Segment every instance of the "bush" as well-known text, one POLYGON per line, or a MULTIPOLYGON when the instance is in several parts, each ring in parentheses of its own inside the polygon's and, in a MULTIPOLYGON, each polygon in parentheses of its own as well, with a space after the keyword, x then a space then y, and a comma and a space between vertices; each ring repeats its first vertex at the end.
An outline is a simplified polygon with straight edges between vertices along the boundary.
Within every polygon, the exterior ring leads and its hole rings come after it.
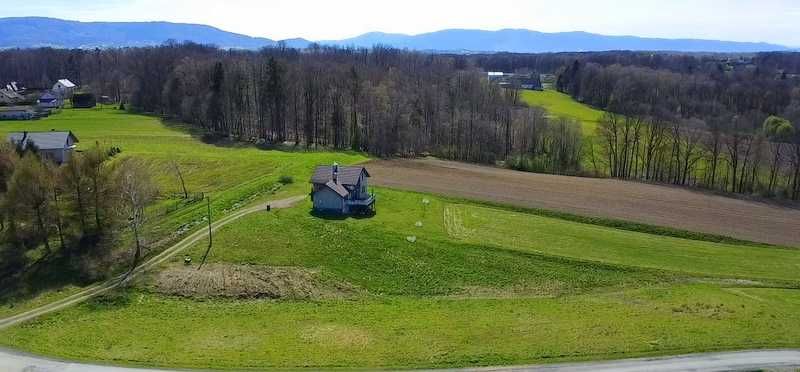
POLYGON ((292 176, 284 175, 279 178, 279 182, 284 185, 286 185, 294 183, 294 180, 292 176))

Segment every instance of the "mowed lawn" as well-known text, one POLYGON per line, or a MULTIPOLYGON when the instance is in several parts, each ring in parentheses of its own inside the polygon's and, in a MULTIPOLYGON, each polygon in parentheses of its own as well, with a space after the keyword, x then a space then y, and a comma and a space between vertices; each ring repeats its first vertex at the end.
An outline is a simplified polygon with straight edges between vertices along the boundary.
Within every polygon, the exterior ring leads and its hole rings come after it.
MULTIPOLYGON (((722 350, 800 346, 800 289, 787 267, 796 264, 796 251, 774 248, 728 245, 661 237, 582 224, 415 193, 376 188, 378 215, 369 219, 325 219, 311 215, 309 201, 291 209, 254 214, 216 232, 210 263, 308 268, 331 280, 348 284, 356 291, 341 299, 275 300, 190 299, 164 295, 145 282, 133 287, 1 332, 0 345, 64 358, 150 366, 219 368, 450 367, 517 364, 722 350), (671 250, 696 258, 694 263, 674 258, 671 250), (758 269, 759 265, 778 271, 776 276, 758 269), (719 277, 747 278, 752 280, 726 280, 719 277), (783 279, 777 286, 768 279, 783 279)), ((197 263, 207 246, 201 242, 186 252, 197 263)), ((182 266, 182 256, 167 265, 182 266)))
POLYGON ((586 136, 594 136, 598 124, 604 114, 603 110, 598 110, 589 106, 576 101, 568 95, 555 90, 535 91, 527 91, 522 91, 522 100, 529 105, 542 107, 547 110, 549 114, 555 117, 564 117, 577 120, 583 124, 583 134, 586 136))

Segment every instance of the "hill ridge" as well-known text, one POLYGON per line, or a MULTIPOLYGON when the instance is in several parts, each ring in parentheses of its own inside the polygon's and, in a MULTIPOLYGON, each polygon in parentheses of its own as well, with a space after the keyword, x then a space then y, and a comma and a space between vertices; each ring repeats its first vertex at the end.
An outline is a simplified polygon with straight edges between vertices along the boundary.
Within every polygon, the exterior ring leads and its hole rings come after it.
POLYGON ((581 31, 554 32, 550 33, 518 28, 508 28, 492 31, 462 28, 455 28, 417 34, 390 33, 375 31, 344 39, 313 41, 301 38, 293 38, 277 41, 272 39, 229 32, 213 26, 194 23, 177 23, 161 21, 115 22, 97 21, 85 22, 46 17, 0 17, 0 49, 45 47, 66 48, 79 48, 134 47, 159 45, 169 40, 184 41, 215 45, 225 49, 248 49, 253 50, 280 44, 294 48, 305 48, 314 43, 334 46, 367 48, 378 45, 414 50, 463 53, 476 52, 494 53, 499 52, 526 53, 579 52, 621 50, 687 52, 744 53, 770 51, 793 51, 789 47, 763 42, 745 42, 682 38, 656 38, 625 35, 605 35, 581 31))

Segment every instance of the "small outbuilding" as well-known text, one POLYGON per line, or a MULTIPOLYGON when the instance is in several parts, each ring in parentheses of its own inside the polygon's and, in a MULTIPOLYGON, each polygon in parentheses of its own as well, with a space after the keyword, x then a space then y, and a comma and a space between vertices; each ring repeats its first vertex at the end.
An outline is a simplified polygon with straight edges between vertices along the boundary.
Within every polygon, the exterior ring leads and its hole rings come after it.
POLYGON ((38 106, 42 108, 51 108, 49 109, 61 108, 63 105, 63 99, 56 95, 50 92, 46 92, 40 96, 37 102, 38 106))
POLYGON ((334 163, 333 165, 317 166, 310 182, 312 186, 311 196, 315 211, 320 213, 344 215, 357 214, 369 214, 374 213, 375 199, 368 191, 368 179, 370 175, 364 166, 340 166, 334 163))
POLYGON ((76 85, 67 79, 59 79, 54 85, 52 89, 53 92, 63 98, 69 98, 73 93, 76 87, 76 85))
POLYGON ((94 94, 90 93, 74 93, 72 97, 72 108, 93 108, 97 105, 97 100, 94 94))
POLYGON ((68 161, 76 147, 76 143, 79 142, 77 138, 71 131, 67 132, 61 132, 52 131, 48 132, 24 132, 10 133, 9 140, 13 145, 18 146, 23 150, 29 150, 33 148, 43 159, 52 161, 58 164, 62 164, 68 161))

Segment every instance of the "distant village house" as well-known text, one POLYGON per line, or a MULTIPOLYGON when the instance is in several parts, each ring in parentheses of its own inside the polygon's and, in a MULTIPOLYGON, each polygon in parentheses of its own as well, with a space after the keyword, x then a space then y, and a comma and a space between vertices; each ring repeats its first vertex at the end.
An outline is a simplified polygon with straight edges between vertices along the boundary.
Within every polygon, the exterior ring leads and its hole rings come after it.
POLYGON ((535 73, 529 74, 523 74, 499 72, 488 72, 487 75, 489 82, 496 84, 504 88, 512 88, 526 90, 532 90, 541 91, 543 88, 540 75, 535 73))
POLYGON ((370 175, 364 167, 357 166, 345 167, 334 164, 330 166, 320 166, 316 168, 310 182, 312 186, 311 196, 315 211, 320 213, 344 215, 355 214, 367 214, 374 213, 375 197, 368 193, 368 179, 370 175))
POLYGON ((44 160, 50 160, 57 164, 62 164, 69 161, 78 141, 77 137, 71 132, 61 132, 52 131, 48 132, 24 132, 10 133, 9 140, 13 145, 18 146, 23 150, 30 150, 34 149, 44 160))
POLYGON ((52 109, 57 108, 61 108, 63 105, 63 99, 55 94, 47 92, 40 96, 37 102, 39 107, 46 108, 50 108, 52 109))
POLYGON ((10 90, 10 85, 6 88, 0 89, 0 105, 13 105, 18 103, 24 100, 24 97, 16 91, 11 89, 10 90))

